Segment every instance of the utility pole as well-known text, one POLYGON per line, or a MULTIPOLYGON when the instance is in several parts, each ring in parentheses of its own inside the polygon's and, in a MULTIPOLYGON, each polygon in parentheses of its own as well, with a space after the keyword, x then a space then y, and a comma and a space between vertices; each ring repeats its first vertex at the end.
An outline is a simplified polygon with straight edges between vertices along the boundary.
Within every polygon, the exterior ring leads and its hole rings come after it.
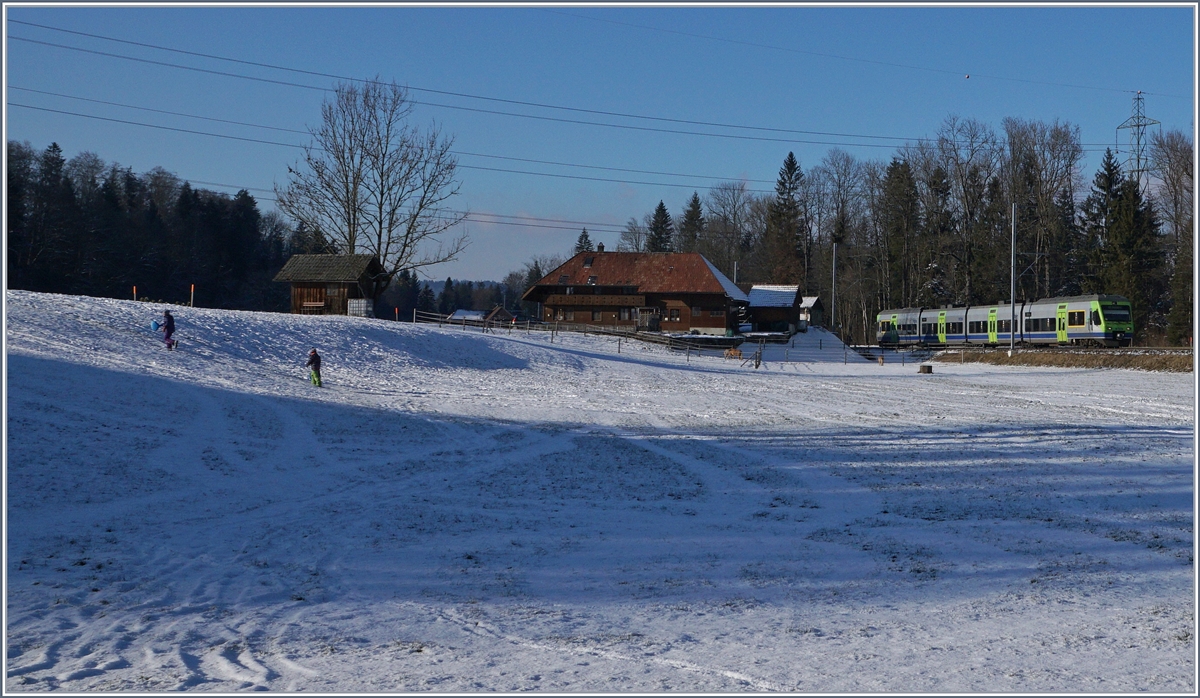
POLYGON ((1011 228, 1011 253, 1010 272, 1011 276, 1010 287, 1010 348, 1008 352, 1009 357, 1013 356, 1015 344, 1015 261, 1015 245, 1016 213, 1017 205, 1014 201, 1012 205, 1011 228))
POLYGON ((836 314, 836 288, 837 250, 838 244, 835 240, 833 244, 832 283, 831 297, 830 320, 830 328, 837 333, 836 314))

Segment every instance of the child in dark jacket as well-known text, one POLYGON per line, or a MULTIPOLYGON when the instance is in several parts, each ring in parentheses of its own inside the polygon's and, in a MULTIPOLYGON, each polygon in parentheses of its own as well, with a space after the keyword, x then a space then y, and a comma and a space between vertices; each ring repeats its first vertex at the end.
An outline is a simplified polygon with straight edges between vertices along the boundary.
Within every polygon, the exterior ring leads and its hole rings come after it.
POLYGON ((172 338, 175 331, 175 324, 174 319, 169 310, 164 310, 164 319, 162 325, 164 336, 163 340, 166 345, 168 350, 172 350, 176 343, 172 338))
POLYGON ((317 387, 321 387, 321 381, 320 370, 321 358, 314 347, 310 352, 307 364, 305 365, 311 368, 310 376, 312 383, 317 387))

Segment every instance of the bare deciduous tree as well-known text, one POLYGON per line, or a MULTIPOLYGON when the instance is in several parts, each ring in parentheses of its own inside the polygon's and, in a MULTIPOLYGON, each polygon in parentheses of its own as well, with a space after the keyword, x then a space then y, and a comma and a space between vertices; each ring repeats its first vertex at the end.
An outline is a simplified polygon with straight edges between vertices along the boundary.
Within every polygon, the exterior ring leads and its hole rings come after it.
POLYGON ((735 262, 741 262, 748 250, 742 244, 747 242, 751 195, 745 181, 726 181, 713 186, 706 197, 705 208, 709 213, 708 223, 697 249, 726 275, 733 279, 735 262))
POLYGON ((1193 158, 1193 145, 1191 139, 1181 131, 1174 130, 1164 133, 1153 133, 1150 140, 1150 158, 1153 174, 1162 183, 1155 193, 1154 198, 1159 207, 1162 217, 1168 224, 1174 238, 1173 243, 1178 246, 1182 235, 1191 229, 1193 193, 1194 189, 1193 158))
POLYGON ((408 123, 412 105, 404 88, 375 80, 361 84, 338 84, 334 98, 323 105, 321 125, 310 130, 313 142, 306 146, 303 160, 290 168, 287 187, 275 187, 280 209, 300 224, 332 241, 343 254, 366 253, 376 256, 384 270, 364 292, 370 297, 378 297, 400 270, 414 270, 455 259, 468 243, 465 234, 446 241, 442 236, 463 220, 467 214, 446 209, 444 204, 460 190, 455 178, 457 163, 450 150, 453 139, 443 137, 435 125, 426 133, 408 123))
POLYGON ((645 252, 649 235, 649 228, 652 216, 647 213, 642 222, 631 217, 620 234, 618 245, 618 251, 625 252, 645 252))

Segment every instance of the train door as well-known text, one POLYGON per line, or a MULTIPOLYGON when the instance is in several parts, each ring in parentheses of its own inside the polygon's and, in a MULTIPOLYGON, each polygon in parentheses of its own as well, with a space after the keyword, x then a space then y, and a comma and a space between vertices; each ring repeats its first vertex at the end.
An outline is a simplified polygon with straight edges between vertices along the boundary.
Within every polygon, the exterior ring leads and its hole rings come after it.
POLYGON ((1068 341, 1067 328, 1068 324, 1067 303, 1057 305, 1057 341, 1061 344, 1066 344, 1068 341))
POLYGON ((990 308, 988 314, 987 325, 988 343, 993 345, 998 344, 997 329, 997 308, 990 308))
POLYGON ((939 343, 944 344, 946 343, 946 311, 940 311, 938 316, 937 329, 937 336, 939 343))

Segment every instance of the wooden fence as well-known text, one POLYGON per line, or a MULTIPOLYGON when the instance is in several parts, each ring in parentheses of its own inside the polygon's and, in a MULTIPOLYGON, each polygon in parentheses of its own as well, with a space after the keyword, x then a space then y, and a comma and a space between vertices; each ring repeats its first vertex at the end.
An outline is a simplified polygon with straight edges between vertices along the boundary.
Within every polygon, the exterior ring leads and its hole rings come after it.
POLYGON ((632 327, 616 326, 610 327, 575 323, 528 320, 519 322, 505 321, 493 321, 464 318, 451 319, 451 315, 414 311, 413 322, 460 328, 465 331, 477 329, 482 333, 549 332, 551 342, 558 333, 567 332, 612 337, 621 340, 635 339, 639 341, 663 345, 675 350, 693 352, 699 352, 705 349, 719 351, 740 345, 745 340, 741 337, 709 337, 702 335, 682 337, 640 331, 632 327))

